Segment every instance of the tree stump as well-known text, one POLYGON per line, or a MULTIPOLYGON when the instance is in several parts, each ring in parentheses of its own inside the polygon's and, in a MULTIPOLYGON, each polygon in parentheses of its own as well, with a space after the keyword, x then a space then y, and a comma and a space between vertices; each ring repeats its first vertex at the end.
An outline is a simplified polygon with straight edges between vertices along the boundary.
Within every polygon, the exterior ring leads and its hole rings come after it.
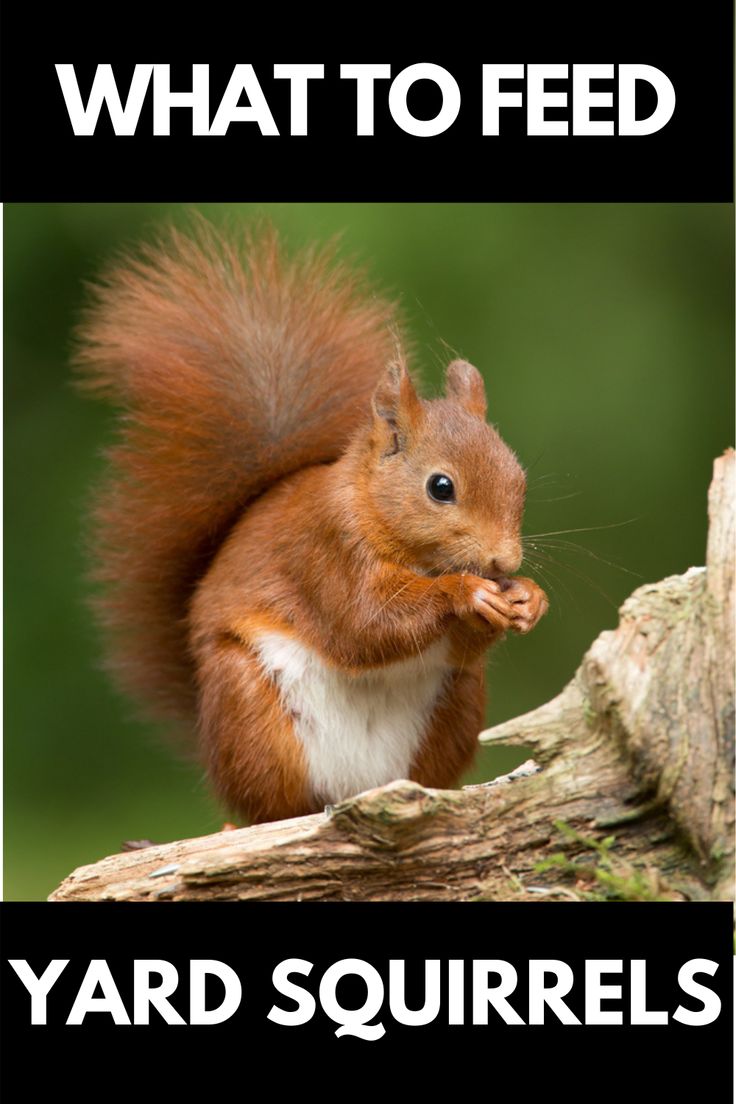
POLYGON ((599 635, 563 693, 539 709, 480 734, 481 743, 530 746, 535 757, 509 775, 458 791, 431 790, 403 780, 359 795, 315 815, 125 852, 75 870, 53 893, 49 900, 377 900, 734 899, 734 542, 736 523, 733 449, 715 462, 709 497, 709 529, 706 565, 637 589, 621 607, 619 628, 599 635))

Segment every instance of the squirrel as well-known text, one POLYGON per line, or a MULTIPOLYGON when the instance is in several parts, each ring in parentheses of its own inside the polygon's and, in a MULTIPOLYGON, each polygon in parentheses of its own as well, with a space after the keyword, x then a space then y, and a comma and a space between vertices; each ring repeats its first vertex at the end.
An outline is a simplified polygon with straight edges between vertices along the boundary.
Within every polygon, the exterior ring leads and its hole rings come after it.
POLYGON ((483 378, 468 362, 456 359, 446 369, 444 398, 421 399, 406 365, 393 304, 370 289, 363 274, 337 259, 333 245, 288 256, 271 226, 226 233, 203 220, 190 231, 164 230, 155 243, 115 261, 93 288, 79 328, 75 360, 81 387, 117 402, 122 411, 96 508, 95 576, 104 584, 98 604, 109 632, 111 664, 121 685, 160 715, 195 721, 199 750, 215 791, 233 813, 254 823, 312 813, 361 791, 404 777, 430 787, 453 787, 473 760, 483 716, 483 654, 509 630, 526 634, 548 609, 545 592, 531 579, 513 577, 521 564, 525 473, 513 451, 487 421, 483 378))

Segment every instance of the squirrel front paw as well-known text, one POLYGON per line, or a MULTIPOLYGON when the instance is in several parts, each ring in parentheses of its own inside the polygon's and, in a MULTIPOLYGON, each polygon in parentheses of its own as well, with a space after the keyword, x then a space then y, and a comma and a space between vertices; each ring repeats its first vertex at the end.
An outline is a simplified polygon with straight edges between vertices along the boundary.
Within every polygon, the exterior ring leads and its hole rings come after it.
POLYGON ((521 634, 528 633, 548 610, 548 600, 546 594, 533 580, 523 577, 495 580, 473 575, 449 576, 456 584, 453 590, 455 614, 464 619, 479 617, 498 632, 512 630, 521 634))
POLYGON ((533 629, 542 616, 547 612, 549 605, 546 594, 533 580, 522 577, 516 577, 504 581, 503 597, 513 606, 514 611, 509 628, 521 634, 525 634, 533 629))
POLYGON ((513 620, 517 615, 516 605, 504 594, 501 584, 496 581, 473 575, 459 576, 461 583, 461 597, 455 611, 458 616, 465 618, 479 617, 498 632, 504 632, 511 628, 513 620))

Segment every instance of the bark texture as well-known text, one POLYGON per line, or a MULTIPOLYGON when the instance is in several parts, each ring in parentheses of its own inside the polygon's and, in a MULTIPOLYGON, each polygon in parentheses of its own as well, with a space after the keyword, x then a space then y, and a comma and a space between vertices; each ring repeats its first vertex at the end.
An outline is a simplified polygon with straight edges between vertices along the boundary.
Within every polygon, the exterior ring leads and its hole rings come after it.
POLYGON ((51 896, 50 900, 249 900, 708 899, 733 900, 734 852, 734 553, 736 519, 734 451, 729 449, 715 464, 709 496, 709 530, 706 565, 637 589, 621 607, 619 628, 599 635, 573 678, 558 697, 534 711, 480 734, 481 742, 529 746, 535 756, 512 774, 459 791, 430 790, 403 780, 357 796, 316 815, 125 852, 75 870, 51 896))

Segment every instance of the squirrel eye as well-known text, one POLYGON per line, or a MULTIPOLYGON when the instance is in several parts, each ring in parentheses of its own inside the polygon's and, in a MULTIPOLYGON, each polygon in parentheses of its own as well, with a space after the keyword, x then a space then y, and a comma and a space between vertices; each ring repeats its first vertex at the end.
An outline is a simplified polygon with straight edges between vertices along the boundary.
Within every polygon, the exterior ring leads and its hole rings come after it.
POLYGON ((437 473, 430 476, 427 482, 426 488, 430 498, 442 503, 455 501, 455 491, 453 482, 448 476, 441 473, 437 473))

